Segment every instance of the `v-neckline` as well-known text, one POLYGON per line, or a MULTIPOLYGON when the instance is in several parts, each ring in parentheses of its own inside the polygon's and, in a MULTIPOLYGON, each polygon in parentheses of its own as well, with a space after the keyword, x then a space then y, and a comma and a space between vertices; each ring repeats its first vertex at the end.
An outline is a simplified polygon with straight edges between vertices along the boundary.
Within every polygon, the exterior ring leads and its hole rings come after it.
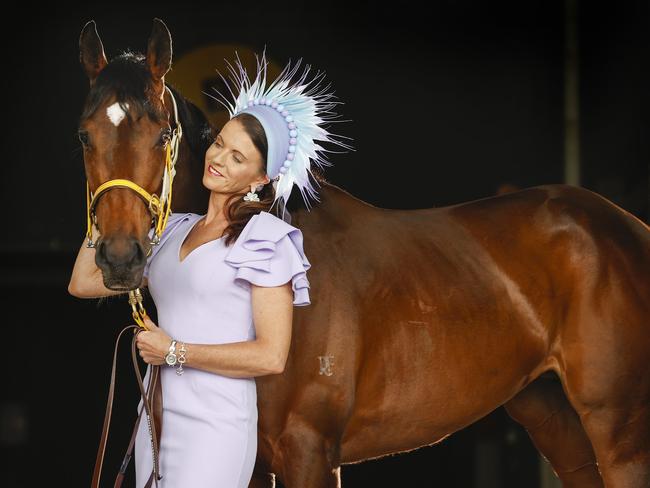
POLYGON ((180 241, 180 245, 176 251, 176 255, 177 263, 181 265, 185 263, 190 256, 196 251, 202 247, 206 246, 206 245, 220 240, 224 238, 224 236, 206 242, 200 245, 193 249, 181 260, 180 256, 182 248, 187 238, 192 230, 196 225, 204 216, 199 216, 189 227, 185 233, 180 241))

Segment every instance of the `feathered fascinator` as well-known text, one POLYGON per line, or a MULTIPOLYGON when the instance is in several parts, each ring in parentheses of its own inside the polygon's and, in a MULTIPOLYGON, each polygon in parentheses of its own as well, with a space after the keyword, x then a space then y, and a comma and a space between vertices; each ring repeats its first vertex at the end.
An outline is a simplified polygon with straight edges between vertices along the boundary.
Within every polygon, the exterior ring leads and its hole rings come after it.
POLYGON ((322 124, 328 122, 341 122, 331 110, 340 102, 332 101, 334 94, 326 92, 330 87, 321 87, 322 75, 317 74, 311 81, 307 81, 310 64, 296 82, 291 82, 300 64, 300 59, 292 69, 290 61, 274 82, 267 86, 267 63, 264 49, 261 60, 256 56, 258 70, 252 83, 238 56, 234 67, 226 60, 236 90, 231 89, 230 83, 219 73, 233 98, 232 103, 217 90, 224 102, 218 101, 227 108, 231 119, 239 114, 248 113, 256 117, 264 129, 268 144, 267 165, 267 174, 273 182, 275 197, 273 205, 282 197, 285 208, 291 193, 293 185, 297 185, 309 211, 309 198, 319 201, 316 190, 310 181, 311 167, 310 160, 321 168, 332 165, 321 153, 330 152, 321 147, 316 141, 327 141, 353 151, 351 146, 335 138, 351 139, 330 133, 322 124))

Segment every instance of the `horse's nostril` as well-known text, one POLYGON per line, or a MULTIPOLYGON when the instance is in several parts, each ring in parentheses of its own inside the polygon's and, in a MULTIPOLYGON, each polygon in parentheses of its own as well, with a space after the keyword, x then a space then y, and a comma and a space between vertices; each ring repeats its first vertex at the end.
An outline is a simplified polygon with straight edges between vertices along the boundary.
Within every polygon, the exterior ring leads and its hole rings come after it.
POLYGON ((142 244, 135 239, 133 244, 135 249, 134 249, 132 262, 132 266, 137 267, 141 265, 146 259, 144 250, 142 244))
POLYGON ((96 261, 103 263, 106 263, 106 257, 105 250, 106 248, 104 240, 101 240, 96 246, 96 261))

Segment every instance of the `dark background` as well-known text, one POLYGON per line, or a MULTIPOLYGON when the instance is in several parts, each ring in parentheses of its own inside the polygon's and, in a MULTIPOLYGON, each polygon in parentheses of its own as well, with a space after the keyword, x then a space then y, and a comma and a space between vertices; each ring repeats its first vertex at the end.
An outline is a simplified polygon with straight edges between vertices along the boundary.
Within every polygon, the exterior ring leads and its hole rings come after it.
MULTIPOLYGON (((65 478, 67 486, 86 486, 90 480, 105 407, 113 345, 117 332, 130 321, 124 298, 100 302, 70 297, 67 287, 74 260, 85 233, 85 179, 76 131, 88 84, 78 61, 78 37, 85 22, 95 19, 109 59, 127 48, 144 51, 154 17, 163 18, 173 35, 175 59, 205 43, 233 43, 257 50, 281 65, 299 58, 325 72, 338 98, 346 103, 338 108, 347 122, 335 124, 333 131, 354 138, 355 153, 333 154, 326 178, 361 199, 379 207, 411 209, 443 206, 494 195, 504 183, 522 187, 564 182, 564 3, 560 1, 434 1, 426 5, 402 1, 381 6, 374 2, 320 2, 305 4, 295 2, 123 3, 68 7, 60 3, 34 8, 26 3, 5 20, 7 27, 1 31, 3 50, 3 170, 1 200, 6 222, 0 244, 0 283, 6 320, 3 340, 6 362, 0 409, 2 459, 9 461, 2 486, 25 487, 65 478)), ((648 3, 644 1, 581 2, 578 10, 581 185, 605 196, 647 222, 649 217, 648 74, 648 3)), ((539 487, 538 457, 526 433, 500 409, 438 445, 341 469, 344 486, 414 486, 416 474, 425 473, 426 486, 465 487, 539 487)), ((125 341, 120 359, 117 396, 103 481, 110 484, 130 436, 138 395, 125 341)))

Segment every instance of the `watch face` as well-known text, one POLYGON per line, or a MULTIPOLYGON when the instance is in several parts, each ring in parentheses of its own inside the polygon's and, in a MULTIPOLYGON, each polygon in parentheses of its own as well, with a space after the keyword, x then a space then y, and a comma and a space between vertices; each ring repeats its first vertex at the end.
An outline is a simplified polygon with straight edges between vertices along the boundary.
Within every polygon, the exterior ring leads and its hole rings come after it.
POLYGON ((165 358, 166 363, 171 366, 172 365, 173 365, 176 363, 177 359, 176 355, 172 353, 168 353, 165 358))

